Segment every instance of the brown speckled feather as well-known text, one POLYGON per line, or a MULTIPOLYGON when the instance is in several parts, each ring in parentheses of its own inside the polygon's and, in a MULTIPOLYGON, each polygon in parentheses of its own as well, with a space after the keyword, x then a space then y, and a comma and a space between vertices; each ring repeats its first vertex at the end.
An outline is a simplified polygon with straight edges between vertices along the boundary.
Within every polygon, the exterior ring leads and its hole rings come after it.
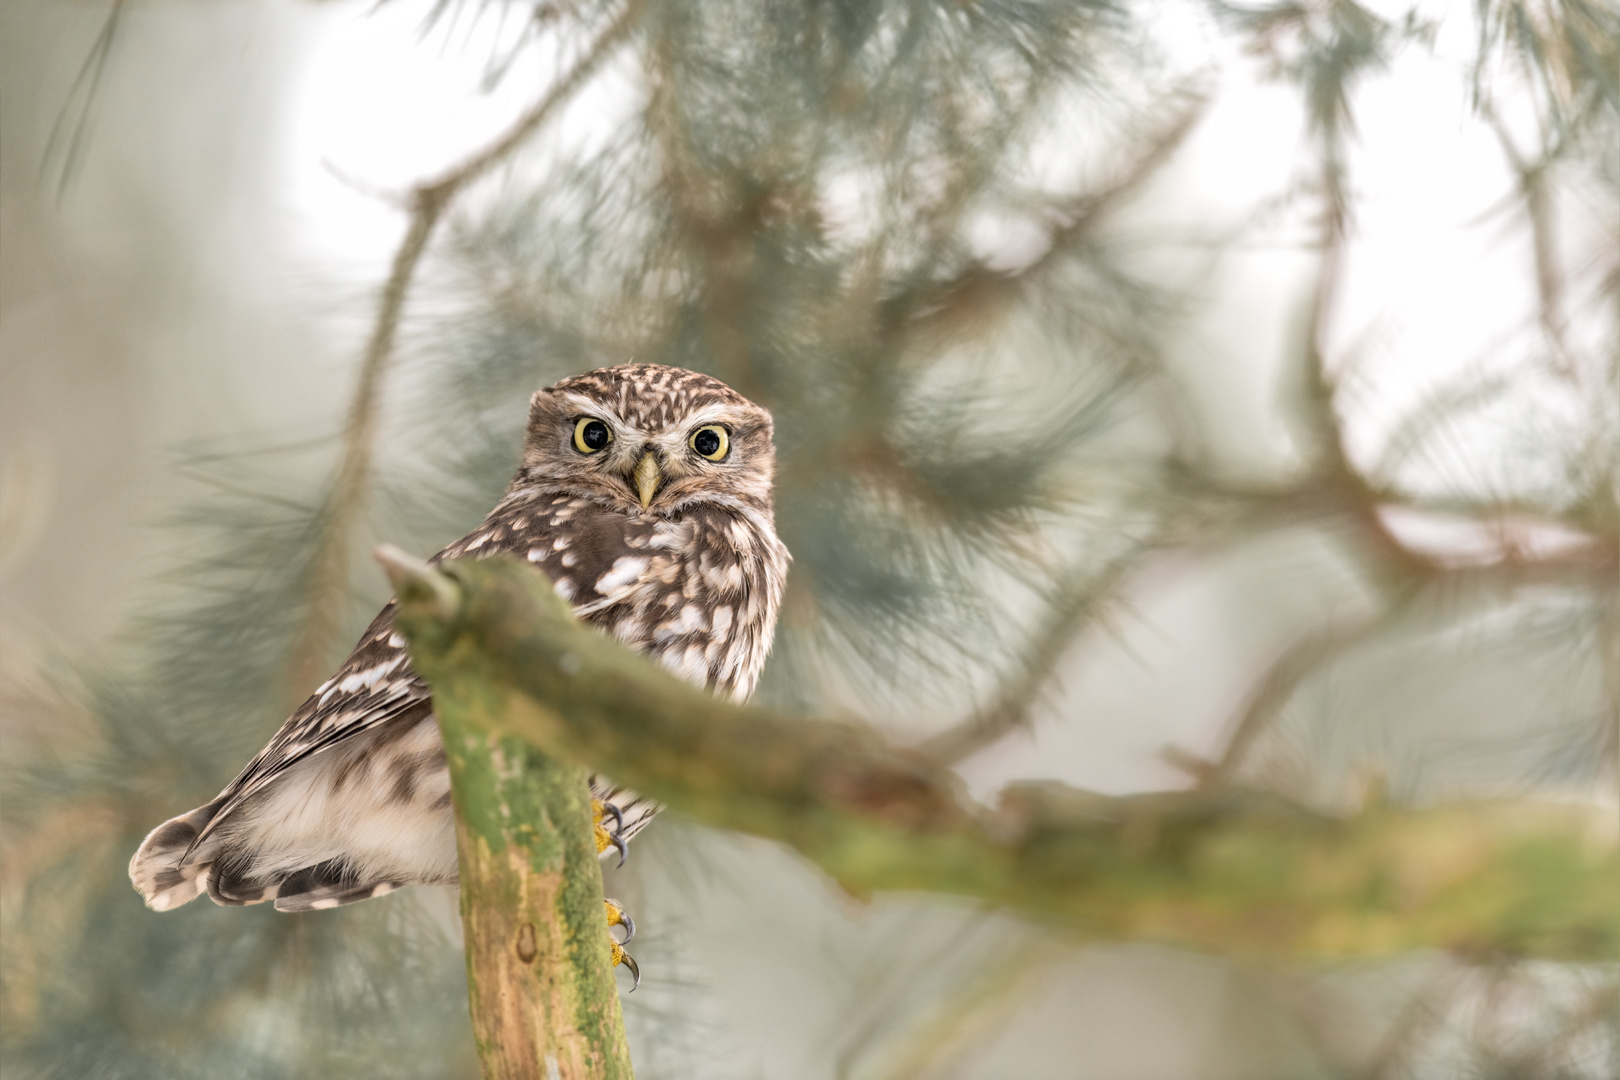
MULTIPOLYGON (((577 377, 535 394, 524 464, 501 502, 477 529, 444 549, 434 560, 506 553, 523 558, 547 575, 580 616, 689 680, 741 701, 751 693, 770 646, 788 558, 771 521, 770 415, 706 375, 649 365, 626 365, 577 377), (664 483, 652 505, 643 506, 625 475, 647 453, 663 462, 664 483), (704 422, 725 428, 730 448, 715 461, 700 459, 689 435, 704 422), (613 441, 598 454, 573 441, 577 424, 599 419, 613 431, 613 441)), ((218 903, 273 901, 283 911, 327 907, 367 898, 406 884, 454 882, 455 854, 447 772, 428 687, 412 670, 390 603, 375 618, 343 665, 296 710, 269 743, 214 800, 155 829, 131 862, 131 878, 152 906, 167 910, 206 889, 218 903)), ((593 777, 593 794, 619 802, 628 836, 642 829, 658 808, 593 777)))

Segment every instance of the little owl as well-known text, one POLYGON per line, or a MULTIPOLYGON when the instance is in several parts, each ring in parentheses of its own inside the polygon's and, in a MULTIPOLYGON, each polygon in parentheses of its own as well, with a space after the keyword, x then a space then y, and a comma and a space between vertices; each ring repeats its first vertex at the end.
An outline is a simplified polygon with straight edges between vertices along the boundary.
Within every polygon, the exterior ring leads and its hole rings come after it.
MULTIPOLYGON (((691 681, 740 701, 750 696, 770 647, 789 556, 773 529, 771 415, 712 377, 674 367, 624 364, 566 379, 532 396, 522 464, 503 498, 476 530, 449 546, 433 560, 507 553, 524 558, 546 574, 579 616, 691 681)), ((206 891, 217 904, 272 902, 279 911, 307 911, 360 901, 409 884, 455 884, 457 859, 449 777, 429 689, 412 669, 389 602, 339 669, 297 709, 262 751, 209 803, 157 826, 133 855, 129 875, 150 908, 169 911, 206 891)), ((598 804, 598 848, 619 848, 648 822, 658 808, 593 776, 592 793, 598 804)), ((628 918, 610 900, 607 919, 634 932, 628 918)), ((615 941, 614 962, 629 961, 615 941)))

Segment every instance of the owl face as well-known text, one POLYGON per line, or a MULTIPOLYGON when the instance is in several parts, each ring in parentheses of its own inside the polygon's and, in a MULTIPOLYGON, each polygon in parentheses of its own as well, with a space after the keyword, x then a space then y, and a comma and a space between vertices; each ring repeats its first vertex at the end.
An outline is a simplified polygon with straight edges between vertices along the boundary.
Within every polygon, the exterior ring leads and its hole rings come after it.
POLYGON ((769 513, 774 459, 771 414, 714 378, 688 370, 658 365, 633 364, 600 369, 562 381, 532 396, 522 473, 527 480, 561 489, 623 512, 665 517, 700 502, 734 502, 769 513))

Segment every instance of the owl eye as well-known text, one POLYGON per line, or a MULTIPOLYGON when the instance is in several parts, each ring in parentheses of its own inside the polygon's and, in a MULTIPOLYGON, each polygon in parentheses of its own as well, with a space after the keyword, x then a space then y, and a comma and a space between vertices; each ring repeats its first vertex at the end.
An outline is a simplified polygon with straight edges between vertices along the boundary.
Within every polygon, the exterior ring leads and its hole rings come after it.
POLYGON ((606 424, 600 420, 588 417, 581 417, 575 424, 573 440, 576 449, 583 454, 592 454, 606 447, 612 440, 612 433, 606 424))
POLYGON ((689 440, 693 450, 706 459, 718 461, 726 457, 729 449, 729 440, 727 430, 719 425, 706 425, 695 430, 689 440))

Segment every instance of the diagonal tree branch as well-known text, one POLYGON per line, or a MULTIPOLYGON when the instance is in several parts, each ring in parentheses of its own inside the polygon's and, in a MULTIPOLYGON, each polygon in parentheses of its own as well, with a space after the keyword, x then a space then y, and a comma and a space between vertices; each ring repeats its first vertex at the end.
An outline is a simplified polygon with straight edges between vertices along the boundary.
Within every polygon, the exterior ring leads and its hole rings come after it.
POLYGON ((59 202, 65 198, 88 149, 93 116, 101 88, 122 23, 126 0, 113 0, 103 24, 70 87, 62 107, 50 130, 42 156, 42 173, 50 173, 54 161, 61 160, 56 179, 56 196, 59 202))
POLYGON ((504 161, 540 129, 599 68, 636 24, 641 8, 639 0, 633 0, 599 36, 572 69, 494 141, 453 168, 413 188, 406 199, 410 220, 380 295, 378 311, 363 357, 357 387, 343 428, 341 460, 319 518, 320 535, 311 566, 308 607, 289 666, 291 694, 299 699, 324 676, 343 613, 348 588, 350 550, 364 506, 379 418, 382 383, 390 365, 406 299, 423 255, 441 220, 457 196, 504 161))
POLYGON ((868 727, 795 719, 716 700, 573 619, 542 577, 519 562, 498 558, 399 572, 400 624, 418 668, 430 679, 466 679, 493 695, 484 716, 496 732, 525 740, 566 761, 601 769, 701 821, 785 841, 854 892, 925 890, 972 897, 1080 933, 1271 957, 1365 956, 1423 947, 1572 959, 1608 959, 1620 945, 1620 859, 1612 816, 1586 807, 1515 802, 1453 804, 1419 811, 1376 806, 1351 819, 1336 819, 1257 793, 1223 789, 1111 798, 1048 783, 1009 787, 992 813, 968 803, 954 774, 921 754, 892 747, 868 727))
POLYGON ((1355 619, 1344 625, 1333 625, 1305 637, 1284 650, 1254 687, 1227 736, 1221 758, 1199 773, 1200 782, 1207 785, 1232 783, 1244 764, 1253 745, 1304 682, 1329 661, 1385 626, 1406 607, 1404 602, 1397 601, 1373 615, 1355 619))
POLYGON ((1143 183, 1169 160, 1205 114, 1209 99, 1205 95, 1183 91, 1185 103, 1122 171, 1101 188, 1070 200, 1067 205, 1048 207, 1048 214, 1055 221, 1042 254, 1026 265, 1013 271, 997 270, 978 260, 948 280, 923 283, 886 301, 882 320, 893 348, 904 338, 949 338, 967 324, 1001 308, 1021 295, 1021 291, 1097 230, 1109 213, 1140 192, 1143 183))
POLYGON ((1068 649, 1085 628, 1091 626, 1128 575, 1158 549, 1156 544, 1144 543, 1099 570, 1071 574, 1059 581, 1046 613, 993 700, 982 709, 923 741, 917 749, 943 764, 955 764, 1014 731, 1029 728, 1031 710, 1049 684, 1068 649))

